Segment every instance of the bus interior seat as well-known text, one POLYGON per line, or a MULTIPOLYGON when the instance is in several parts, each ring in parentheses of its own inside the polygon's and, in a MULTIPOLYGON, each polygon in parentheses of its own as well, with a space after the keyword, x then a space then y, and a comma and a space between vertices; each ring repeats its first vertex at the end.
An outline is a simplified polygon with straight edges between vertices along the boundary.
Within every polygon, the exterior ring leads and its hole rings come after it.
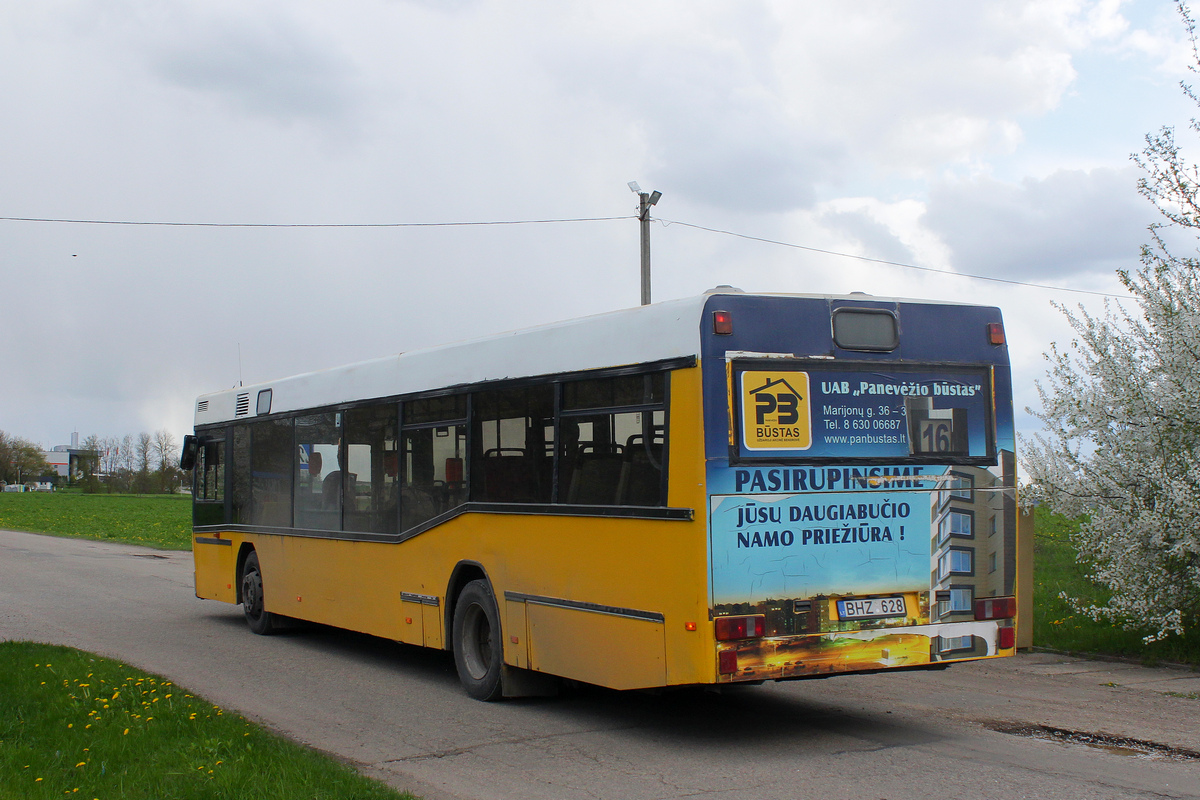
POLYGON ((538 473, 535 464, 524 449, 516 448, 494 448, 485 451, 479 463, 480 470, 481 500, 492 502, 538 502, 538 473))
POLYGON ((654 506, 663 504, 661 481, 665 438, 662 426, 654 426, 650 442, 647 446, 644 434, 633 434, 627 440, 617 490, 617 505, 654 506))
POLYGON ((449 457, 445 459, 445 467, 444 472, 446 486, 451 489, 460 487, 464 479, 464 460, 460 457, 449 457))
POLYGON ((624 460, 622 445, 611 445, 585 445, 579 448, 568 491, 567 502, 572 504, 593 505, 607 505, 617 502, 619 482, 624 460))
POLYGON ((338 509, 344 507, 351 509, 355 508, 355 498, 357 479, 357 474, 335 470, 326 475, 322 483, 322 495, 325 508, 338 509), (342 494, 339 500, 339 490, 342 494))
POLYGON ((402 529, 407 529, 431 519, 439 514, 441 510, 435 497, 426 489, 413 486, 403 486, 400 492, 400 496, 402 520, 402 529))

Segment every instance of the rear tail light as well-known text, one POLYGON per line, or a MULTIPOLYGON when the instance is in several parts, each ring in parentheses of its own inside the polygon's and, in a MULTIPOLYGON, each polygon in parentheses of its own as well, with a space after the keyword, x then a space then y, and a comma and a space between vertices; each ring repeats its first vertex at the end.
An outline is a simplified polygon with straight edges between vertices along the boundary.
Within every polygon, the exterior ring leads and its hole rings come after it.
POLYGON ((718 617, 714 620, 716 639, 720 641, 726 641, 761 637, 765 635, 765 615, 753 615, 751 616, 730 616, 718 617))
POLYGON ((721 650, 718 655, 718 674, 733 674, 737 672, 737 652, 733 649, 721 650))
POLYGON ((732 316, 729 311, 719 310, 713 311, 713 319, 714 333, 720 335, 729 335, 733 333, 732 316))
POLYGON ((1004 329, 1002 323, 995 322, 987 324, 988 338, 991 345, 1004 345, 1006 341, 1004 329))
POLYGON ((1009 619, 1016 616, 1016 597, 998 597, 996 598, 976 599, 974 606, 974 616, 976 620, 1009 619))
POLYGON ((1015 627, 1001 627, 998 631, 998 649, 1012 649, 1015 645, 1015 627))

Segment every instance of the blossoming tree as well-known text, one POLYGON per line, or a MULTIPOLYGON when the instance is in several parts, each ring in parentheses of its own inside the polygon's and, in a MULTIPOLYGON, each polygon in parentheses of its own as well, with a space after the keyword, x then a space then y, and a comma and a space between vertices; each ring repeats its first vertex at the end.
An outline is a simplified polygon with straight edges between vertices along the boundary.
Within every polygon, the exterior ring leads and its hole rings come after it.
MULTIPOLYGON (((1200 258, 1173 254, 1163 238, 1190 231, 1200 232, 1200 168, 1184 159, 1171 127, 1146 136, 1146 148, 1133 159, 1145 172, 1138 189, 1166 218, 1151 228, 1152 243, 1142 248, 1140 269, 1117 273, 1136 303, 1136 311, 1108 303, 1102 316, 1059 306, 1077 335, 1068 349, 1051 346, 1046 381, 1038 384, 1042 411, 1030 411, 1045 424, 1044 432, 1025 442, 1023 460, 1031 486, 1026 498, 1043 501, 1056 512, 1085 519, 1074 541, 1092 579, 1112 592, 1107 604, 1081 606, 1090 616, 1146 631, 1148 642, 1200 626, 1200 258)), ((1195 26, 1186 6, 1179 9, 1193 44, 1192 72, 1200 72, 1195 26)), ((1200 106, 1200 97, 1184 83, 1185 93, 1200 106)), ((1200 123, 1193 119, 1190 128, 1200 134, 1200 123)))

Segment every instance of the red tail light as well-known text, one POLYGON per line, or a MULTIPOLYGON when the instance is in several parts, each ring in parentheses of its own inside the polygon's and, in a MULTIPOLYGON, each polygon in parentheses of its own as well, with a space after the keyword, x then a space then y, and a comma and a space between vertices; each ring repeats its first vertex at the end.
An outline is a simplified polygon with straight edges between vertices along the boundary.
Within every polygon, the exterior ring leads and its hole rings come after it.
POLYGON ((732 316, 730 312, 721 310, 717 310, 713 312, 713 319, 714 333, 720 335, 728 335, 732 334, 732 316))
POLYGON ((719 650, 718 657, 718 674, 733 674, 737 672, 737 653, 735 649, 719 650))
POLYGON ((720 641, 726 641, 761 637, 765 635, 765 616, 761 615, 751 616, 730 616, 718 617, 714 620, 716 639, 720 641))
POLYGON ((998 633, 998 649, 1012 649, 1015 645, 1015 627, 1000 627, 998 633))
POLYGON ((1005 332, 1002 323, 995 322, 987 324, 987 328, 989 341, 992 345, 1002 345, 1006 343, 1005 332))
POLYGON ((976 599, 974 606, 974 616, 976 620, 1009 619, 1016 616, 1016 597, 998 597, 994 598, 976 599))

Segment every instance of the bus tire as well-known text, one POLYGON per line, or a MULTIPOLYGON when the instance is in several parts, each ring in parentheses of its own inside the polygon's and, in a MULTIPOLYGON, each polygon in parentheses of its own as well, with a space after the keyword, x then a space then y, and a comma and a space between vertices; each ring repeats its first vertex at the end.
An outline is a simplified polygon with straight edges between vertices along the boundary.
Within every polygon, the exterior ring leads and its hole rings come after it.
POLYGON ((484 701, 496 700, 502 696, 503 648, 499 614, 491 587, 486 580, 479 579, 469 582, 459 594, 452 621, 452 642, 456 667, 462 686, 471 697, 484 701))
POLYGON ((251 551, 247 556, 244 566, 241 584, 244 616, 251 631, 260 635, 270 635, 278 629, 276 615, 266 610, 264 606, 262 572, 256 552, 251 551))

